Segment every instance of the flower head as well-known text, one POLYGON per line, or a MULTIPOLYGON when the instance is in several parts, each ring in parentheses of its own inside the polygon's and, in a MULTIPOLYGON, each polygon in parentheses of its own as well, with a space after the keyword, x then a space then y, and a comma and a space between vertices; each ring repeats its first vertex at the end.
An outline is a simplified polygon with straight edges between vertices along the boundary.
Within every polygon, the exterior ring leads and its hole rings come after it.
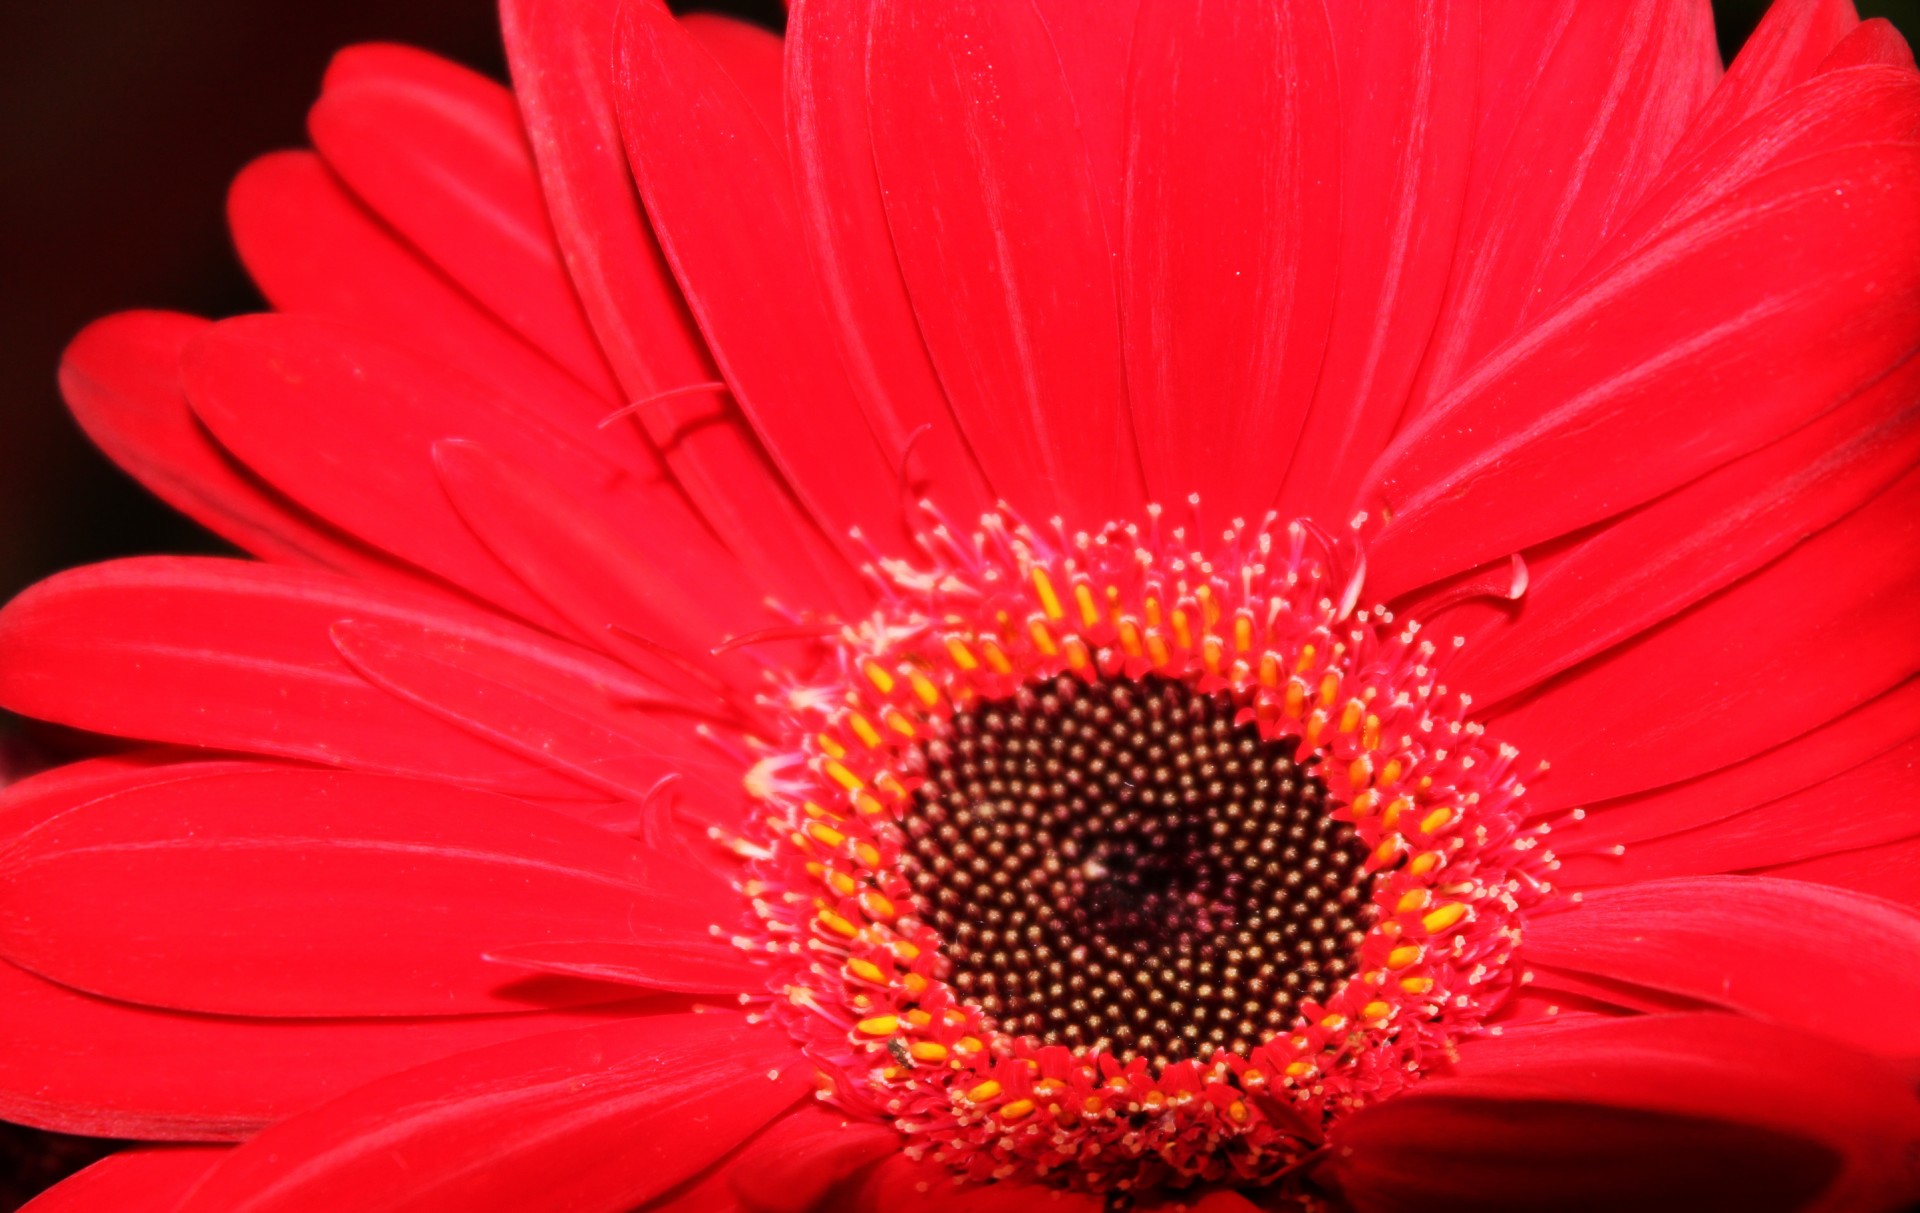
POLYGON ((514 92, 402 47, 343 51, 311 116, 315 148, 250 165, 230 199, 236 242, 276 312, 215 322, 151 311, 106 318, 74 341, 61 380, 83 426, 153 490, 259 558, 126 560, 56 576, 0 612, 0 705, 144 745, 28 779, 0 796, 0 1012, 17 1047, 0 1062, 0 1114, 62 1130, 201 1146, 123 1152, 49 1197, 85 1209, 177 1194, 179 1213, 409 1210, 1318 1209, 1652 1207, 1889 1209, 1920 1194, 1914 853, 1920 416, 1920 78, 1898 36, 1828 0, 1786 0, 1723 75, 1702 5, 1075 4, 803 0, 784 37, 642 0, 507 0, 514 92))

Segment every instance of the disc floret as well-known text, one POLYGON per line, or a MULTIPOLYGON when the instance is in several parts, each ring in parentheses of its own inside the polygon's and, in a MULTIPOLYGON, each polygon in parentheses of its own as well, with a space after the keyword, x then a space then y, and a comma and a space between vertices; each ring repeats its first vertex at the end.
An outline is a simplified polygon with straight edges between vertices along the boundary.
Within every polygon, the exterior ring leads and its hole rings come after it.
POLYGON ((755 906, 774 944, 776 1008, 820 1065, 828 1098, 890 1118, 908 1137, 910 1149, 976 1181, 1028 1176, 1109 1192, 1272 1179, 1313 1151, 1332 1117, 1406 1086, 1476 1029, 1510 991, 1523 913, 1545 894, 1540 831, 1527 827, 1513 749, 1489 740, 1437 674, 1435 644, 1383 609, 1357 609, 1364 561, 1308 524, 1233 524, 1207 552, 1151 509, 1146 526, 1111 524, 1096 533, 1038 532, 1000 511, 964 540, 947 526, 923 534, 924 562, 877 562, 887 594, 876 616, 840 631, 831 677, 785 697, 789 747, 750 782, 763 808, 761 837, 748 839, 755 906), (1178 686, 1311 777, 1353 860, 1357 904, 1334 980, 1288 1004, 1290 1020, 1182 1050, 1135 1048, 1103 1022, 1097 1035, 1003 1022, 955 982, 963 941, 944 937, 931 922, 923 789, 978 714, 1076 684, 1094 690, 1178 686))

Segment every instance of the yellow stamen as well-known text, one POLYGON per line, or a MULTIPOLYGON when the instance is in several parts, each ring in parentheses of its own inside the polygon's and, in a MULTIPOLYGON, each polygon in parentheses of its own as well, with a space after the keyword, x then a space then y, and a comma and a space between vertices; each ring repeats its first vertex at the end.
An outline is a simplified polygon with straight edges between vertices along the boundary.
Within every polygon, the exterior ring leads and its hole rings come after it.
POLYGON ((1064 617, 1065 612, 1046 571, 1042 568, 1036 566, 1031 573, 1032 582, 1041 607, 1047 618, 1052 621, 1058 621, 1064 617))

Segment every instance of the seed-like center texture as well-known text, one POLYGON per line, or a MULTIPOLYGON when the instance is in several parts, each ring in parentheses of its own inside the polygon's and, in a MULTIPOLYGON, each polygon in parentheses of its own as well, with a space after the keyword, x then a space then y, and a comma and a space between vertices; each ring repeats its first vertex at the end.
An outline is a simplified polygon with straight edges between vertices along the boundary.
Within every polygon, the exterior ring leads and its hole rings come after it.
POLYGON ((1346 975, 1367 923, 1362 849, 1349 826, 1329 816, 1325 787, 1287 741, 1265 741, 1252 723, 1237 725, 1230 695, 1197 693, 1181 681, 1152 677, 1091 683, 1065 675, 954 715, 949 736, 925 746, 926 778, 906 819, 906 867, 923 915, 944 937, 953 986, 1009 1032, 1166 1063, 1225 1047, 1243 1054, 1290 1024, 1305 1000, 1323 1000, 1346 975))

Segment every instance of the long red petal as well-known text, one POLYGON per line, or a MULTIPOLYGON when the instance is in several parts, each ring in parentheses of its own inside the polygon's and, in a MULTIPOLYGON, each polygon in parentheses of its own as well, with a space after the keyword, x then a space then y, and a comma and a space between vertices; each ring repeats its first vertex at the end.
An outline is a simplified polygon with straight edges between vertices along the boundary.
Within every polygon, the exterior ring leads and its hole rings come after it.
POLYGON ((676 681, 661 672, 661 662, 621 636, 639 634, 701 667, 734 672, 744 686, 753 672, 713 658, 710 651, 725 638, 774 625, 780 618, 765 611, 765 588, 755 586, 736 560, 684 510, 663 509, 651 515, 638 535, 615 525, 601 512, 504 452, 472 440, 450 439, 435 443, 432 451, 441 482, 463 521, 498 560, 596 647, 612 652, 666 684, 676 681))
POLYGON ((1148 5, 1142 10, 1132 67, 1124 228, 1120 239, 1128 380, 1142 459, 1151 493, 1165 504, 1198 490, 1209 520, 1258 519, 1275 500, 1320 373, 1341 262, 1341 122, 1334 48, 1324 6, 1317 3, 1243 5, 1148 5))
POLYGON ((914 449, 906 470, 914 482, 963 519, 977 517, 993 500, 978 463, 966 445, 923 342, 894 251, 876 171, 866 98, 866 50, 871 11, 870 0, 805 0, 792 9, 788 30, 787 152, 792 161, 801 217, 851 381, 874 431, 889 449, 914 449))
POLYGON ((1464 208, 1477 97, 1458 82, 1475 76, 1481 17, 1479 0, 1426 0, 1412 13, 1398 0, 1332 6, 1333 42, 1339 68, 1340 174, 1339 278, 1324 364, 1287 478, 1281 516, 1312 516, 1334 524, 1351 516, 1356 488, 1398 424, 1446 288, 1464 208))
POLYGON ((867 75, 875 156, 893 242, 927 346, 965 433, 996 491, 1037 520, 1061 513, 1076 527, 1136 515, 1141 498, 1122 367, 1120 332, 1110 245, 1058 57, 1032 2, 884 0, 874 10, 867 75))
POLYGON ((1584 892, 1578 906, 1568 912, 1540 915, 1526 925, 1522 962, 1536 962, 1689 997, 1893 1057, 1920 1058, 1920 1020, 1891 1010, 1916 1004, 1920 986, 1920 916, 1878 899, 1802 882, 1761 877, 1713 876, 1652 881, 1584 892))
POLYGON ((454 64, 442 64, 432 78, 416 72, 366 72, 328 89, 310 111, 308 129, 323 158, 363 202, 446 275, 597 395, 617 404, 623 399, 576 298, 547 218, 539 177, 510 91, 454 64))
POLYGON ((71 571, 39 584, 0 611, 0 702, 15 712, 93 731, 215 749, 235 750, 542 795, 592 797, 584 786, 434 718, 367 683, 340 658, 329 631, 340 620, 404 622, 514 651, 618 695, 645 698, 654 689, 603 659, 457 605, 320 572, 217 559, 140 558, 71 571))
POLYGON ((743 951, 721 940, 689 940, 684 937, 665 936, 638 942, 630 940, 544 942, 495 947, 487 958, 506 966, 652 990, 694 994, 740 995, 764 984, 766 971, 754 965, 743 951))
MULTIPOLYGON (((242 260, 264 294, 280 311, 347 322, 381 334, 440 366, 488 384, 497 393, 579 429, 588 430, 611 410, 607 401, 584 386, 448 280, 371 215, 311 152, 282 152, 255 160, 233 181, 228 202, 229 219, 242 260)), ((608 455, 651 462, 646 445, 630 433, 607 436, 608 455)))
MULTIPOLYGON (((1422 371, 1422 396, 1432 401, 1459 382, 1472 366, 1559 301, 1589 260, 1648 190, 1719 71, 1711 9, 1706 0, 1634 0, 1630 3, 1575 4, 1521 110, 1510 142, 1476 149, 1490 169, 1475 173, 1459 262, 1422 371)), ((1482 107, 1504 103, 1487 96, 1482 107)))
POLYGON ((1831 50, 1860 23, 1852 0, 1780 0, 1770 5, 1741 48, 1721 82, 1701 106, 1689 130, 1672 153, 1673 163, 1684 163, 1717 133, 1760 111, 1781 94, 1814 75, 1831 50))
POLYGON ((1652 498, 1814 419, 1904 361, 1915 349, 1911 316, 1920 298, 1920 215, 1907 201, 1920 184, 1920 151, 1885 146, 1837 150, 1781 168, 1726 196, 1629 258, 1481 366, 1398 438, 1373 471, 1389 522, 1372 548, 1373 591, 1389 597, 1447 573, 1468 569, 1652 498))
POLYGON ((629 160, 658 237, 725 379, 789 484, 836 543, 855 527, 886 547, 903 540, 896 463, 904 452, 883 450, 861 414, 837 357, 835 337, 807 261, 785 157, 731 80, 657 0, 637 0, 622 9, 616 76, 616 97, 629 160))
POLYGON ((745 1213, 815 1213, 833 1187, 865 1166, 901 1149, 902 1136, 889 1126, 872 1122, 851 1122, 828 1104, 794 1112, 753 1142, 728 1167, 728 1185, 745 1213))
POLYGON ((720 14, 694 11, 679 16, 680 25, 727 71, 768 133, 778 137, 785 131, 783 75, 784 46, 782 36, 753 23, 720 14))
POLYGON ((1742 871, 1897 841, 1920 834, 1920 809, 1910 805, 1910 793, 1920 769, 1920 738, 1912 738, 1870 760, 1808 788, 1701 826, 1633 842, 1620 854, 1585 854, 1566 857, 1555 881, 1572 889, 1673 876, 1742 871))
POLYGON ((395 566, 286 499, 235 464, 194 419, 181 380, 181 356, 188 344, 211 325, 205 319, 167 312, 125 312, 94 322, 73 339, 61 357, 60 387, 72 413, 96 445, 155 494, 211 530, 260 557, 285 563, 318 565, 376 577, 406 576, 395 566))
POLYGON ((1494 703, 1537 684, 1659 622, 1764 565, 1804 539, 1859 508, 1920 459, 1920 358, 1916 358, 1823 418, 1629 514, 1559 556, 1530 564, 1529 588, 1511 618, 1471 635, 1451 676, 1483 702, 1494 703))
POLYGON ((1768 751, 1700 777, 1591 807, 1575 835, 1581 850, 1600 849, 1683 831, 1729 818, 1745 810, 1798 793, 1887 751, 1909 737, 1920 717, 1920 679, 1910 679, 1839 718, 1819 724, 1806 733, 1768 751))
POLYGON ((1541 810, 1605 799, 1714 770, 1800 735, 1905 680, 1920 664, 1920 637, 1903 606, 1920 592, 1920 567, 1909 558, 1920 537, 1920 472, 1911 472, 1872 502, 1769 565, 1656 629, 1487 717, 1497 736, 1553 763, 1551 774, 1532 789, 1541 810))
POLYGON ((802 1095, 812 1077, 777 1028, 748 1028, 738 1015, 716 1014, 655 1018, 531 1038, 454 1057, 388 1078, 276 1125, 227 1157, 176 1213, 420 1213, 456 1209, 468 1213, 516 1213, 535 1208, 566 1209, 573 1213, 625 1213, 697 1174, 802 1095))
POLYGON ((172 1213, 180 1199, 228 1152, 217 1148, 172 1147, 126 1150, 103 1159, 38 1196, 22 1208, 21 1213, 172 1213))
POLYGON ((613 938, 640 927, 704 940, 713 915, 730 910, 734 895, 711 873, 649 858, 644 848, 545 809, 448 785, 357 773, 267 769, 169 781, 118 793, 66 812, 13 841, 0 858, 0 954, 24 968, 90 993, 151 1005, 221 1014, 288 1016, 420 1015, 510 1011, 613 999, 610 990, 585 983, 519 983, 484 956, 491 948, 542 940, 613 938))
POLYGON ((1765 875, 1846 889, 1880 898, 1920 912, 1920 839, 1908 839, 1900 842, 1785 864, 1765 871, 1765 875))
POLYGON ((1395 1210, 1680 1209, 1710 1207, 1831 1213, 1896 1207, 1916 1195, 1910 1154, 1920 1142, 1920 1106, 1898 1073, 1846 1047, 1758 1022, 1716 1013, 1587 1020, 1580 1025, 1518 1033, 1464 1049, 1460 1071, 1344 1119, 1335 1132, 1330 1167, 1359 1213, 1395 1210))
POLYGON ((565 665, 546 660, 545 655, 406 621, 346 619, 333 626, 332 637, 348 664, 372 684, 480 738, 616 797, 641 803, 669 776, 687 782, 709 818, 733 802, 741 772, 722 763, 719 753, 703 743, 688 712, 677 705, 624 698, 619 687, 585 682, 565 665))
POLYGON ((505 0, 500 11, 509 57, 555 232, 587 314, 629 399, 642 405, 635 415, 688 495, 724 542, 796 604, 836 602, 839 594, 823 581, 840 578, 839 563, 785 485, 730 396, 688 389, 720 378, 640 206, 620 148, 611 77, 617 0, 505 0))
POLYGON ((9 1047, 0 1053, 0 1117, 58 1132, 148 1140, 242 1140, 273 1122, 387 1074, 501 1041, 648 1013, 645 1001, 631 1001, 529 1013, 410 1019, 244 1019, 172 1012, 90 997, 0 962, 0 1023, 9 1047))

